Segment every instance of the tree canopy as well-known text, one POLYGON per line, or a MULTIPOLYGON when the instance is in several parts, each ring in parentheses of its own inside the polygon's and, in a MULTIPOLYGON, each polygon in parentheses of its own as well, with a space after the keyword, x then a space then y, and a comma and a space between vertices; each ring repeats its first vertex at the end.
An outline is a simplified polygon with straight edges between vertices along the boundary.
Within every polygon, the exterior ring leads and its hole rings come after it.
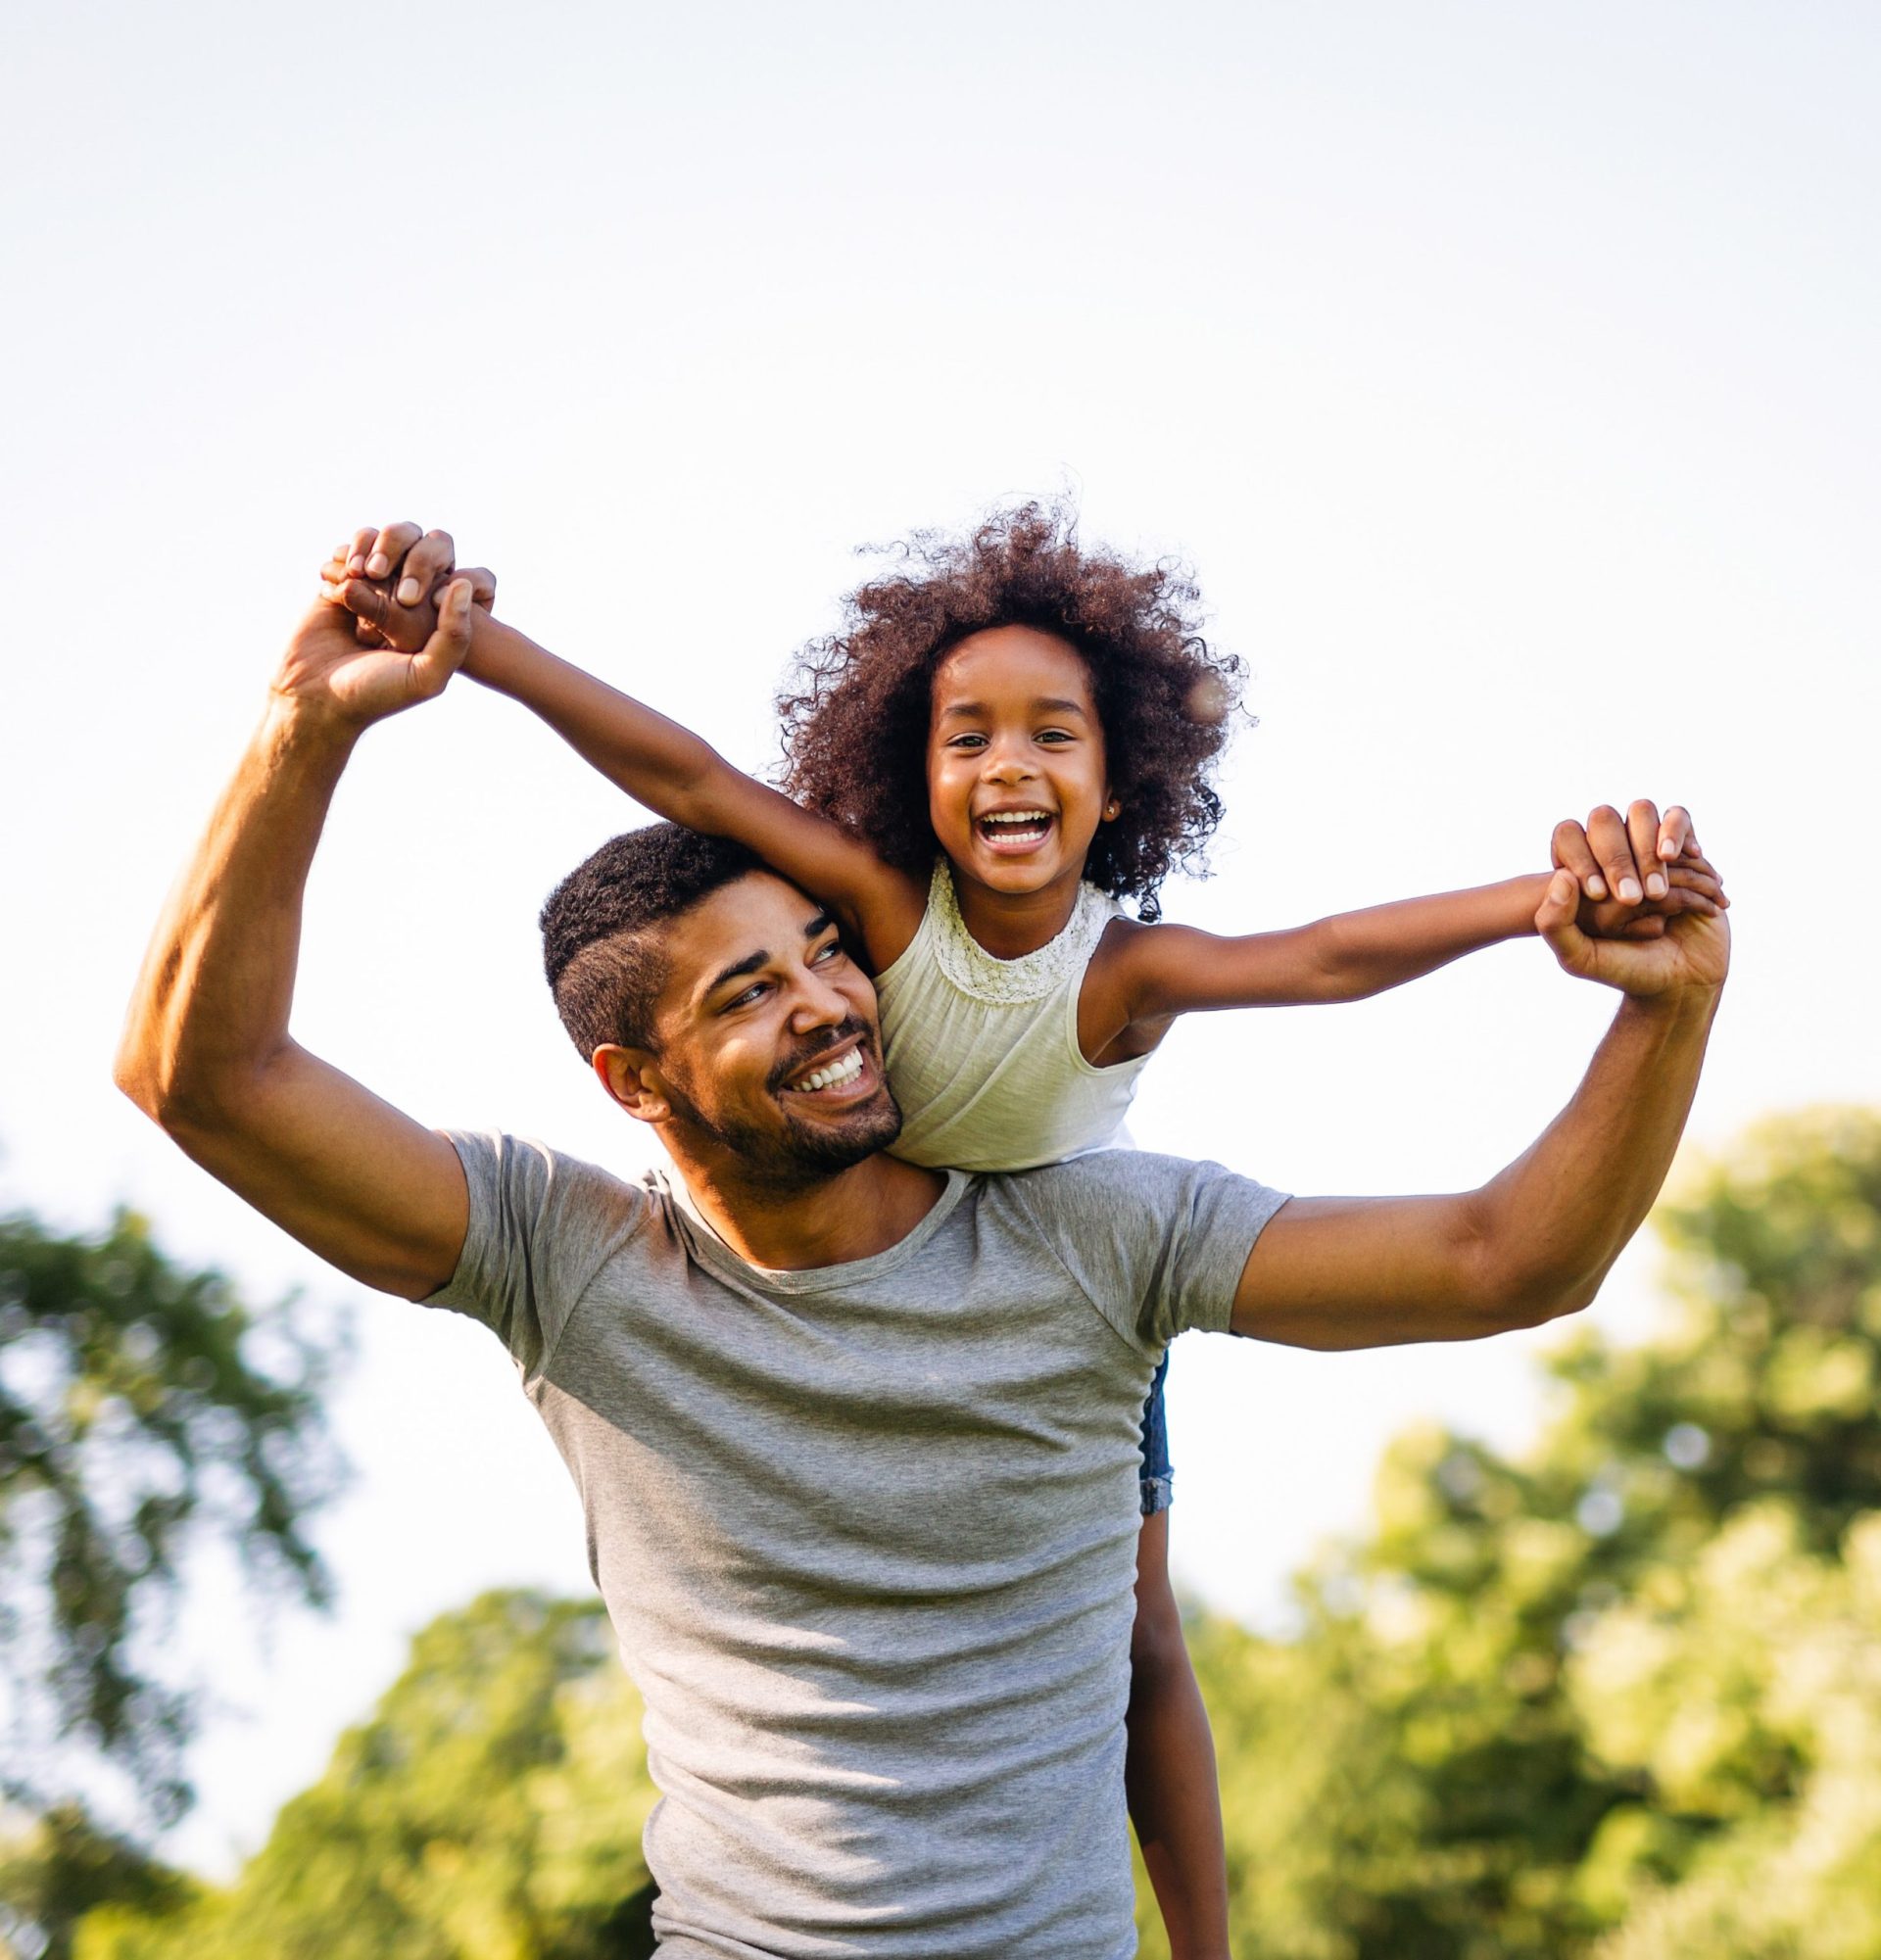
POLYGON ((214 1538, 234 1550, 258 1589, 323 1602, 328 1580, 305 1529, 309 1515, 336 1485, 340 1463, 325 1440, 321 1401, 331 1354, 301 1336, 290 1305, 254 1313, 218 1271, 186 1269, 164 1256, 135 1216, 121 1212, 98 1236, 65 1235, 24 1215, 0 1218, 0 1655, 12 1715, 0 1795, 44 1810, 63 1794, 47 1788, 46 1763, 88 1758, 123 1771, 154 1823, 170 1822, 191 1798, 181 1754, 194 1727, 189 1688, 153 1668, 153 1636, 193 1545, 214 1538))

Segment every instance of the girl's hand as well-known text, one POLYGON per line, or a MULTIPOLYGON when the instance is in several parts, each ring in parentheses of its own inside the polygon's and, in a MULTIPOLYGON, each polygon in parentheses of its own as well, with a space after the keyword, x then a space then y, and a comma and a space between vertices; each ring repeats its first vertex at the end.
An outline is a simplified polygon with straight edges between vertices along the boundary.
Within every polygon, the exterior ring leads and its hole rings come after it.
POLYGON ((1551 851, 1555 867, 1574 875, 1578 894, 1575 924, 1581 933, 1603 938, 1654 939, 1663 936, 1670 920, 1689 914, 1712 916, 1730 904, 1714 869, 1701 852, 1688 811, 1675 805, 1662 818, 1653 802, 1634 801, 1624 819, 1610 805, 1593 810, 1585 825, 1567 819, 1555 830, 1551 851))
POLYGON ((417 524, 406 522, 382 529, 363 526, 321 566, 322 598, 354 614, 356 639, 362 645, 389 646, 403 652, 417 652, 437 628, 439 597, 453 578, 469 581, 472 603, 488 611, 493 606, 497 580, 486 568, 455 568, 455 540, 443 531, 422 532, 417 524))
POLYGON ((1672 806, 1662 818, 1656 805, 1646 798, 1632 802, 1624 819, 1613 806, 1601 806, 1590 813, 1585 825, 1567 819, 1557 826, 1552 841, 1552 864, 1573 873, 1584 898, 1598 902, 1613 899, 1630 907, 1666 898, 1670 885, 1666 868, 1686 856, 1701 856, 1689 813, 1681 806, 1672 806))

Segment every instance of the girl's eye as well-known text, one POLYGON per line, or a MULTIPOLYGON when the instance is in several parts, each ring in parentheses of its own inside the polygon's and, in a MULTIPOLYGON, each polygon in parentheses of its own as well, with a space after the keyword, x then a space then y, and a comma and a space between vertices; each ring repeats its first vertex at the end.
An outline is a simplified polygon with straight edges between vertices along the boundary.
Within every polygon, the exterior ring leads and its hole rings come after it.
POLYGON ((1073 739, 1069 731, 1058 729, 1049 729, 1040 731, 1037 739, 1041 741, 1060 743, 1069 741, 1073 739))
POLYGON ((967 748, 985 746, 986 737, 976 734, 970 734, 953 738, 945 744, 951 748, 967 748))

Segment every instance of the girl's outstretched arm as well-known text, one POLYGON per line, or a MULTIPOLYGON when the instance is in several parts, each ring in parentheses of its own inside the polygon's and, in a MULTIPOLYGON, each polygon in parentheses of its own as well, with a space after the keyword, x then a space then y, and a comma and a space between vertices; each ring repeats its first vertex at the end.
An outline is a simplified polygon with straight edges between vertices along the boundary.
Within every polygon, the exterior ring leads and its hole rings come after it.
MULTIPOLYGON (((925 904, 925 886, 881 859, 864 840, 734 767, 698 736, 544 648, 481 608, 475 614, 465 674, 528 707, 617 787, 655 814, 699 832, 739 840, 831 911, 877 973, 892 963, 914 937, 925 904)), ((330 594, 396 646, 426 635, 433 611, 429 595, 450 569, 452 539, 404 523, 377 533, 363 531, 325 569, 330 594), (384 574, 359 575, 375 564, 384 574)))
POLYGON ((865 952, 872 971, 881 972, 906 948, 920 923, 926 890, 851 833, 731 765, 698 735, 550 652, 492 615, 477 616, 466 674, 528 707, 616 786, 657 815, 702 833, 734 838, 759 854, 772 868, 828 907, 865 952))
MULTIPOLYGON (((1118 936, 1105 978, 1118 1020, 1141 1028, 1183 1012, 1249 1006, 1354 1001, 1389 989, 1498 941, 1531 934, 1552 874, 1541 873, 1476 888, 1417 898, 1330 917, 1297 929, 1227 937, 1174 925, 1145 928, 1118 936)), ((1699 853, 1685 812, 1674 808, 1663 822, 1650 805, 1634 805, 1636 819, 1651 811, 1645 849, 1626 838, 1642 823, 1624 824, 1614 811, 1597 811, 1587 827, 1562 826, 1580 841, 1564 856, 1562 832, 1557 832, 1556 856, 1593 892, 1582 899, 1580 930, 1596 937, 1649 937, 1664 932, 1667 920, 1685 912, 1712 913, 1728 903, 1712 868, 1699 853), (1602 877, 1597 866, 1607 862, 1606 834, 1611 827, 1649 869, 1644 878, 1602 877)))

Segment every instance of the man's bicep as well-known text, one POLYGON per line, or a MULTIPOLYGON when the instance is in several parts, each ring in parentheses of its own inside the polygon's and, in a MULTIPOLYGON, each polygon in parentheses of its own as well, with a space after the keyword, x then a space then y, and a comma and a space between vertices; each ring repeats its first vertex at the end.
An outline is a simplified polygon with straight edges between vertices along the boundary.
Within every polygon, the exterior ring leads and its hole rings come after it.
POLYGON ((1230 1330, 1245 1336, 1311 1349, 1335 1350, 1479 1337, 1509 1324, 1487 1293, 1479 1219, 1472 1195, 1365 1199, 1295 1198, 1273 1218, 1248 1256, 1235 1291, 1230 1330))
POLYGON ((445 1285, 457 1268, 468 1227, 469 1202, 464 1171, 453 1143, 394 1108, 330 1065, 291 1044, 208 1120, 178 1119, 171 1127, 176 1140, 204 1168, 321 1258, 363 1284, 409 1298, 421 1299, 445 1285))

